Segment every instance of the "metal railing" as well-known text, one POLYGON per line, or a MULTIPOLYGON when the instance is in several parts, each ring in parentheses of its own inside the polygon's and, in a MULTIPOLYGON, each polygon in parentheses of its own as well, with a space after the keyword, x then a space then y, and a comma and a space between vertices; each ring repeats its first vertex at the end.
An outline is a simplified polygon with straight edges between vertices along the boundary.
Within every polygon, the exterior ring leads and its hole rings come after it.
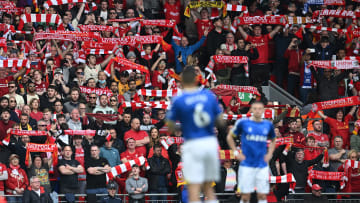
MULTIPOLYGON (((328 198, 329 202, 334 203, 351 203, 360 202, 360 193, 322 193, 322 195, 326 195, 328 198), (349 199, 336 199, 338 195, 344 195, 348 196, 349 199)), ((172 203, 176 203, 181 202, 177 199, 179 198, 177 193, 164 193, 160 194, 148 193, 149 194, 145 194, 146 199, 145 202, 149 202, 163 203, 167 202, 172 203), (168 200, 151 200, 150 198, 156 196, 166 196, 168 200)), ((304 201, 303 197, 306 195, 311 195, 311 193, 294 193, 286 197, 286 202, 290 203, 294 202, 295 203, 302 202, 304 201), (294 197, 296 198, 291 198, 294 197)), ((218 198, 219 202, 221 202, 225 201, 227 197, 230 197, 235 195, 235 193, 216 193, 216 194, 218 198)), ((76 200, 77 203, 82 202, 86 202, 86 198, 87 194, 75 194, 76 200), (80 199, 79 201, 79 197, 85 197, 85 201, 80 199)), ((128 201, 128 194, 117 194, 116 196, 120 198, 121 198, 123 203, 127 203, 128 201)), ((65 198, 65 194, 58 194, 59 203, 61 203, 66 202, 65 198)), ((3 195, 6 197, 21 197, 21 195, 3 195)), ((95 196, 100 198, 104 196, 107 196, 107 194, 95 194, 97 195, 95 196)), ((18 203, 14 201, 10 203, 18 203)))

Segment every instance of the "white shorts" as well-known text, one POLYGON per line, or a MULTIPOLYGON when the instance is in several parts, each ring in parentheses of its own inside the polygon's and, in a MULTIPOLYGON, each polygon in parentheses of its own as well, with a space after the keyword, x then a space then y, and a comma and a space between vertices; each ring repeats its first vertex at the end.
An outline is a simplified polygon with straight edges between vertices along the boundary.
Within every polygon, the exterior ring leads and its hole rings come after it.
POLYGON ((256 168, 252 167, 240 166, 238 170, 238 186, 240 190, 241 193, 245 193, 246 194, 254 192, 255 188, 258 194, 268 194, 270 189, 269 180, 269 170, 268 166, 267 166, 263 168, 256 168))
POLYGON ((220 165, 218 149, 218 143, 216 137, 206 137, 190 140, 185 142, 182 149, 183 173, 185 179, 188 183, 193 184, 200 184, 205 182, 220 181, 220 165))

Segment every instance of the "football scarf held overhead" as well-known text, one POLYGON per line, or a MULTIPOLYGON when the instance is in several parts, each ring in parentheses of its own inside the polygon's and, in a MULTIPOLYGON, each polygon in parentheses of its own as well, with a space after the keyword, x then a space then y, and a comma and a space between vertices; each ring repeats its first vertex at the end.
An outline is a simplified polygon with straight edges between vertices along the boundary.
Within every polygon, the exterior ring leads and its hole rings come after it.
POLYGON ((240 25, 259 24, 271 24, 284 25, 287 23, 286 18, 285 16, 279 15, 268 15, 270 16, 265 16, 241 17, 237 17, 234 21, 233 26, 236 27, 240 25))
POLYGON ((21 60, 19 59, 7 59, 3 60, 0 60, 0 68, 18 67, 25 67, 30 68, 30 62, 26 59, 21 60))
POLYGON ((57 165, 58 159, 58 154, 57 156, 58 150, 57 145, 55 144, 43 144, 27 143, 26 152, 25 164, 28 166, 29 162, 29 157, 31 152, 50 152, 52 153, 53 165, 54 169, 57 165))
POLYGON ((113 121, 117 121, 118 119, 118 114, 111 114, 95 113, 86 113, 87 116, 90 116, 96 118, 97 120, 101 120, 110 122, 113 121))
POLYGON ((360 97, 358 96, 351 96, 353 97, 348 97, 334 100, 330 100, 321 102, 313 103, 312 106, 312 111, 315 112, 322 110, 337 108, 360 105, 360 97))
POLYGON ((235 91, 236 96, 238 92, 241 92, 254 94, 260 96, 260 94, 257 89, 256 87, 250 86, 244 86, 226 85, 219 85, 214 88, 211 89, 215 94, 223 96, 230 96, 234 94, 235 91))
POLYGON ((49 0, 44 3, 44 7, 45 9, 49 9, 49 7, 54 5, 54 6, 66 4, 79 3, 86 3, 86 0, 49 0))
POLYGON ((20 19, 18 30, 22 30, 24 25, 24 24, 29 23, 36 23, 34 22, 41 23, 39 22, 46 23, 53 23, 57 25, 58 26, 58 30, 64 30, 64 27, 61 18, 58 14, 23 14, 20 19))
POLYGON ((104 43, 110 43, 118 45, 126 45, 133 46, 145 44, 157 44, 161 42, 162 38, 161 36, 153 35, 147 35, 145 36, 128 36, 120 38, 101 38, 99 41, 99 42, 104 43))
POLYGON ((176 25, 176 23, 174 21, 170 20, 166 20, 160 19, 162 20, 141 20, 140 22, 141 26, 149 25, 150 26, 168 27, 175 27, 176 25))
POLYGON ((84 86, 80 86, 80 92, 82 93, 89 94, 94 93, 98 95, 102 95, 104 94, 108 96, 109 97, 113 95, 112 91, 107 88, 93 88, 84 86))
POLYGON ((131 170, 132 166, 136 164, 140 166, 144 165, 145 166, 147 170, 151 168, 150 167, 148 163, 146 158, 143 156, 141 156, 133 160, 129 160, 128 162, 112 167, 110 172, 106 174, 107 178, 107 180, 113 180, 115 177, 124 173, 131 170))
POLYGON ((307 0, 306 4, 317 5, 345 5, 345 0, 307 0))
POLYGON ((313 60, 315 61, 310 61, 307 65, 307 67, 313 66, 321 68, 330 69, 358 69, 359 67, 359 62, 356 60, 313 60))
POLYGON ((350 11, 346 10, 336 10, 324 9, 322 10, 318 10, 313 13, 313 17, 312 18, 314 19, 318 17, 328 16, 338 18, 355 18, 359 17, 359 12, 350 11))
POLYGON ((64 130, 64 134, 73 136, 76 135, 82 135, 87 136, 85 135, 95 136, 96 134, 96 130, 64 130))
POLYGON ((101 31, 105 31, 114 32, 117 28, 112 26, 102 25, 79 25, 78 27, 81 31, 86 32, 101 31))
POLYGON ((313 29, 315 30, 322 31, 337 32, 340 34, 341 33, 346 33, 347 31, 347 29, 342 29, 327 27, 320 26, 316 26, 308 24, 309 25, 302 25, 303 28, 313 29))
POLYGON ((223 1, 190 1, 188 5, 185 9, 184 14, 185 15, 183 16, 190 17, 190 9, 195 8, 205 7, 216 8, 223 8, 225 4, 224 3, 223 1))

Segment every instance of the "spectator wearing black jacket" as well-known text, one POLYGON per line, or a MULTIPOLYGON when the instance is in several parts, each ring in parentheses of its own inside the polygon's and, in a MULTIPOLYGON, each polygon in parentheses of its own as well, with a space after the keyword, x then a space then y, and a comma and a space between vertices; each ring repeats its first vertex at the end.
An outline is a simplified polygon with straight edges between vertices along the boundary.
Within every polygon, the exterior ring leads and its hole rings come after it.
POLYGON ((42 111, 47 108, 48 110, 49 108, 52 112, 54 109, 54 105, 57 99, 56 96, 57 93, 56 88, 54 85, 49 85, 48 90, 47 88, 47 93, 40 96, 40 110, 42 111))
MULTIPOLYGON (((233 56, 246 56, 251 60, 256 59, 260 56, 257 49, 254 45, 250 44, 246 44, 245 40, 241 39, 239 39, 237 43, 238 47, 237 49, 232 51, 231 54, 233 56)), ((234 65, 231 71, 231 84, 233 85, 244 86, 249 85, 250 82, 248 77, 246 76, 245 65, 247 64, 234 64, 234 65)))
MULTIPOLYGON (((154 148, 154 156, 148 159, 149 167, 150 165, 150 170, 148 171, 149 189, 150 193, 166 193, 168 192, 167 187, 167 176, 171 171, 170 165, 168 160, 161 155, 162 147, 163 146, 158 145, 154 145, 153 150, 154 148)), ((154 200, 166 200, 167 196, 152 196, 151 199, 154 200)))
POLYGON ((320 162, 323 157, 323 154, 321 154, 314 159, 310 160, 304 160, 304 150, 300 148, 295 151, 297 152, 291 151, 289 152, 285 159, 286 163, 286 173, 291 173, 295 176, 296 182, 295 193, 301 193, 305 192, 305 188, 307 180, 308 174, 308 167, 309 167, 316 164, 320 162))
POLYGON ((229 31, 224 30, 223 27, 223 22, 221 18, 216 18, 213 20, 213 24, 215 28, 211 31, 209 32, 207 40, 207 48, 210 56, 213 55, 215 55, 216 49, 220 48, 220 45, 226 42, 226 36, 228 32, 229 31))
POLYGON ((30 178, 30 185, 25 191, 23 195, 23 203, 52 203, 53 201, 50 196, 49 192, 45 190, 41 185, 40 187, 40 181, 38 177, 34 176, 30 178))

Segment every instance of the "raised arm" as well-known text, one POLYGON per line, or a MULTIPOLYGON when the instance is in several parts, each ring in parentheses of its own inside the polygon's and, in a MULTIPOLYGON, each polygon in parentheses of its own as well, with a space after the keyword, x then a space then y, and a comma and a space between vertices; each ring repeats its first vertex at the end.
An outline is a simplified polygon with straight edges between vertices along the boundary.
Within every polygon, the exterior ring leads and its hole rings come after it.
POLYGON ((110 60, 114 58, 114 56, 115 55, 111 54, 101 63, 100 64, 101 68, 107 67, 106 66, 110 61, 110 60))
POLYGON ((280 31, 281 27, 282 26, 278 25, 269 33, 269 35, 271 39, 274 38, 275 35, 280 31))
POLYGON ((325 119, 329 117, 325 115, 324 116, 323 112, 319 111, 317 112, 320 117, 325 120, 325 119))
POLYGON ((248 34, 243 30, 242 26, 239 26, 238 29, 240 33, 244 40, 245 39, 246 40, 248 36, 248 34))

